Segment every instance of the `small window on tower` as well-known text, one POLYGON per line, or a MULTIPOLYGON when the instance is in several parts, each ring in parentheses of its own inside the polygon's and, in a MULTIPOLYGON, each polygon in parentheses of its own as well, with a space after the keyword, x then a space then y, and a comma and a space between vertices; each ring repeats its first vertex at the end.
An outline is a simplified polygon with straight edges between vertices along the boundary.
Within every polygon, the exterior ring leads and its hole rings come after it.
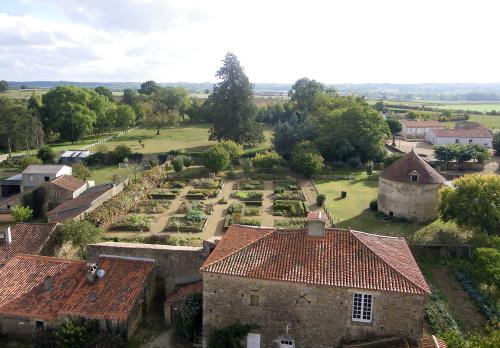
POLYGON ((250 295, 250 305, 253 306, 259 306, 260 300, 258 295, 250 295))
POLYGON ((417 182, 418 180, 418 175, 414 174, 412 175, 411 176, 411 182, 417 182))

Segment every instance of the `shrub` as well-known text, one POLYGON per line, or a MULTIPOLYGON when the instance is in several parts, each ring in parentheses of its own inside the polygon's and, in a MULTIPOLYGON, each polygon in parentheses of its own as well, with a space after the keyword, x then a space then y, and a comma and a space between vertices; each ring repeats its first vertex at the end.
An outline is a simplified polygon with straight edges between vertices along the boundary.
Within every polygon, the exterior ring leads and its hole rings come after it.
POLYGON ((235 142, 231 140, 227 140, 229 141, 224 141, 219 143, 218 145, 225 149, 225 150, 229 155, 231 163, 232 162, 243 154, 243 149, 242 145, 235 142))
POLYGON ((371 161, 367 163, 365 167, 367 175, 370 176, 373 174, 374 165, 372 161, 371 161))
POLYGON ((132 151, 130 147, 126 145, 122 144, 121 145, 117 145, 114 150, 110 152, 110 155, 113 160, 114 163, 117 163, 124 162, 124 159, 129 157, 132 153, 132 151))
POLYGON ((38 151, 37 157, 44 163, 53 163, 55 159, 55 153, 51 147, 46 145, 44 146, 42 146, 38 151))
POLYGON ((119 221, 113 225, 113 229, 118 230, 139 231, 141 232, 150 230, 151 224, 155 219, 151 216, 142 215, 138 214, 133 214, 119 221))
POLYGON ((71 321, 67 321, 58 327, 55 332, 56 344, 57 348, 63 348, 84 347, 87 345, 90 339, 89 334, 86 328, 71 321))
POLYGON ((214 145, 204 152, 203 159, 204 166, 208 169, 213 171, 217 173, 229 167, 231 162, 231 158, 228 152, 223 146, 219 145, 214 145))
POLYGON ((273 151, 269 152, 266 152, 257 154, 253 159, 253 165, 258 168, 261 168, 270 169, 283 163, 283 159, 277 152, 273 151))
POLYGON ((177 156, 173 159, 172 163, 174 170, 174 171, 178 173, 182 171, 184 167, 184 161, 183 156, 177 156))
POLYGON ((20 207, 15 207, 11 209, 11 214, 14 218, 16 222, 23 222, 30 221, 33 217, 33 211, 30 207, 26 206, 18 206, 20 207))
POLYGON ((180 307, 179 314, 179 319, 177 323, 177 330, 180 335, 192 341, 195 339, 196 334, 200 329, 202 325, 202 320, 203 298, 202 294, 197 292, 193 292, 188 296, 184 302, 180 307))
POLYGON ((103 231, 88 221, 71 220, 63 224, 60 228, 60 235, 63 241, 70 242, 74 246, 79 247, 79 254, 83 256, 87 244, 91 244, 99 241, 100 237, 103 231))
POLYGON ((238 348, 242 346, 241 343, 250 332, 258 328, 258 326, 254 325, 245 325, 238 323, 236 323, 220 329, 214 330, 209 340, 208 344, 208 348, 238 348))
POLYGON ((320 153, 312 152, 308 152, 296 146, 293 151, 291 155, 291 163, 294 168, 299 172, 307 176, 319 173, 324 166, 324 160, 320 153))
POLYGON ((370 201, 369 206, 370 210, 375 211, 373 212, 378 211, 378 203, 377 199, 374 199, 370 201))
POLYGON ((27 156, 22 158, 19 165, 22 170, 26 169, 29 165, 43 164, 42 160, 40 158, 32 156, 27 156))
POLYGON ((317 205, 319 206, 323 206, 325 204, 326 200, 326 195, 324 194, 319 194, 317 197, 317 205))

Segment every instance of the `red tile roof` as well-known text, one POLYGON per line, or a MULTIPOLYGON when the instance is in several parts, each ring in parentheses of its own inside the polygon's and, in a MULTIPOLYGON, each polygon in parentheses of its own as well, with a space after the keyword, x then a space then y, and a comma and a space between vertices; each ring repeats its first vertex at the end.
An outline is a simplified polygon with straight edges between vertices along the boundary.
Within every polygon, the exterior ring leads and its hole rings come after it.
POLYGON ((85 186, 85 182, 72 176, 73 175, 63 175, 51 181, 52 184, 59 186, 66 189, 74 192, 75 191, 79 189, 83 186, 85 186))
POLYGON ((13 316, 23 318, 34 318, 48 320, 56 320, 62 305, 69 297, 77 285, 79 279, 86 276, 86 262, 22 254, 11 259, 0 271, 0 316, 13 316), (52 277, 53 286, 51 291, 45 291, 44 282, 46 276, 52 277))
POLYGON ((96 319, 103 319, 126 320, 131 312, 136 301, 140 298, 153 270, 154 261, 142 259, 124 258, 108 256, 101 256, 97 263, 98 267, 105 271, 104 277, 97 279, 94 283, 90 283, 84 278, 79 280, 79 284, 62 307, 59 314, 64 315, 96 319))
POLYGON ((198 282, 189 284, 181 286, 176 289, 170 294, 166 297, 165 303, 171 303, 183 301, 190 295, 193 293, 201 293, 203 290, 203 283, 204 282, 200 281, 198 282))
POLYGON ((11 231, 11 243, 7 245, 6 241, 0 242, 0 265, 4 264, 10 259, 16 255, 21 253, 28 254, 39 254, 52 235, 56 228, 57 223, 19 223, 10 227, 11 231))
POLYGON ((380 173, 380 177, 389 180, 398 182, 409 183, 411 182, 410 175, 414 172, 418 173, 418 183, 423 184, 439 184, 443 183, 447 180, 443 177, 426 162, 422 159, 412 150, 407 154, 395 162, 380 173))
POLYGON ((402 123, 406 126, 404 127, 413 128, 436 128, 434 127, 440 128, 444 128, 443 124, 437 121, 433 120, 424 120, 420 121, 410 120, 402 120, 402 123))
POLYGON ((87 269, 86 262, 82 261, 30 255, 18 255, 9 261, 0 271, 0 315, 51 320, 55 320, 62 316, 71 316, 97 319, 126 320, 137 300, 141 295, 146 282, 150 277, 153 267, 153 261, 112 257, 101 257, 98 262, 98 267, 106 271, 105 277, 97 279, 94 283, 88 283, 86 279, 87 269), (44 281, 48 275, 51 279, 52 287, 50 291, 45 290, 44 281))
POLYGON ((446 343, 442 340, 432 335, 433 336, 425 336, 419 339, 419 348, 447 348, 447 347, 446 343))
POLYGON ((436 137, 442 137, 463 138, 492 138, 493 136, 489 129, 483 128, 464 128, 462 129, 436 129, 432 131, 436 137))
POLYGON ((202 271, 236 276, 312 284, 335 287, 343 287, 414 294, 429 294, 430 290, 418 267, 404 238, 371 235, 366 233, 340 229, 326 229, 324 238, 310 238, 305 229, 289 230, 261 229, 232 225, 225 234, 203 266, 202 271))

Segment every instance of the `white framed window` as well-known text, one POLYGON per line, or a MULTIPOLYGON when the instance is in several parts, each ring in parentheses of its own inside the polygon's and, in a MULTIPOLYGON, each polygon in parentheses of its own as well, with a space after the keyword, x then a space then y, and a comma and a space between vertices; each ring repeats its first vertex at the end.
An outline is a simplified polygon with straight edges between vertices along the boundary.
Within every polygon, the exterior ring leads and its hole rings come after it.
POLYGON ((281 339, 280 342, 280 348, 294 348, 294 340, 292 339, 286 338, 288 339, 281 339))
POLYGON ((353 321, 364 322, 370 323, 372 321, 373 299, 373 295, 369 294, 361 293, 353 293, 353 302, 352 319, 353 321))

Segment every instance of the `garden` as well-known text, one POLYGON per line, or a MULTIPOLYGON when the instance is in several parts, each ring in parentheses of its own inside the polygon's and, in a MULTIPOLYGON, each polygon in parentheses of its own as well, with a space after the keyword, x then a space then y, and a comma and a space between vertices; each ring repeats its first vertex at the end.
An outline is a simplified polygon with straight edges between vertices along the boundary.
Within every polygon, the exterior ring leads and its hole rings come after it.
MULTIPOLYGON (((275 180, 274 185, 273 202, 272 211, 274 216, 297 217, 305 217, 307 214, 307 208, 305 202, 306 200, 302 192, 302 189, 299 183, 295 180, 275 180)), ((287 222, 280 222, 280 226, 287 226, 287 222)), ((294 226, 295 224, 290 225, 294 226)))
POLYGON ((213 207, 202 202, 198 201, 194 201, 181 205, 175 215, 169 218, 163 231, 170 232, 187 232, 196 233, 203 232, 208 217, 212 212, 213 207))

